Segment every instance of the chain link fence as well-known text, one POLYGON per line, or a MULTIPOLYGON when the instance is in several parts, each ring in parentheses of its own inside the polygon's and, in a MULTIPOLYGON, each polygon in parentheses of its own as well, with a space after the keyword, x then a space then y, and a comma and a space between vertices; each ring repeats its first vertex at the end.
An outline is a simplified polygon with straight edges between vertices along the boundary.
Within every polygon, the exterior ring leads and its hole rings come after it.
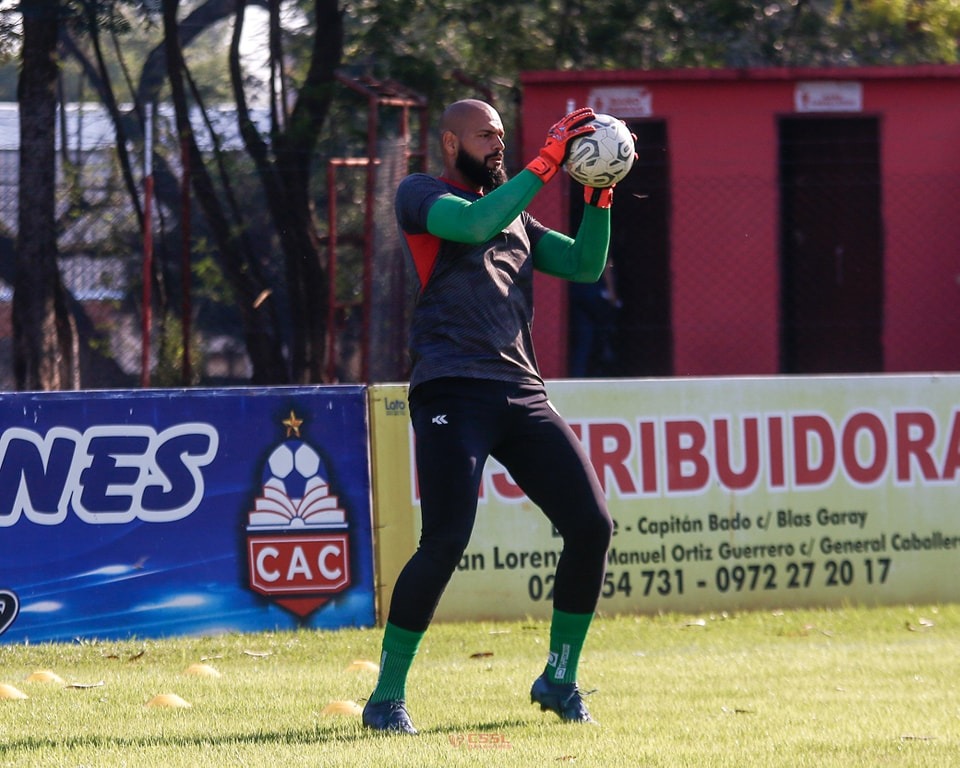
MULTIPOLYGON (((59 267, 84 344, 108 364, 91 369, 90 387, 129 387, 139 378, 140 358, 139 328, 141 323, 137 291, 142 284, 139 272, 142 268, 142 242, 136 217, 125 193, 112 151, 104 149, 70 151, 59 149, 56 208, 58 227, 59 267)), ((9 120, 0 123, 2 134, 0 149, 0 389, 9 390, 14 387, 12 314, 15 252, 18 221, 19 153, 10 142, 9 120)))

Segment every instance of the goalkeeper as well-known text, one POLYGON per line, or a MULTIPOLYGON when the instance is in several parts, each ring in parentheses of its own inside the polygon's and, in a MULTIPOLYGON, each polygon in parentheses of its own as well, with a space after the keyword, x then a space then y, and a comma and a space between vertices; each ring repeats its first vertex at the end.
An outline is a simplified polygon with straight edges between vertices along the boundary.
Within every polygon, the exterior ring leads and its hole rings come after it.
POLYGON ((442 594, 468 544, 476 516, 479 489, 487 457, 495 457, 563 537, 563 549, 556 569, 549 650, 545 668, 530 690, 531 701, 569 721, 592 722, 577 683, 578 662, 602 587, 612 524, 598 479, 578 439, 549 402, 536 362, 531 338, 533 269, 573 281, 593 282, 603 274, 609 242, 612 189, 585 189, 584 213, 575 239, 544 227, 524 209, 563 164, 571 138, 593 131, 591 109, 576 109, 553 126, 539 155, 509 182, 504 171, 504 130, 498 113, 486 102, 463 99, 445 109, 439 126, 444 175, 412 174, 399 185, 395 205, 404 248, 416 267, 421 285, 410 332, 411 372, 409 406, 416 439, 416 464, 421 504, 422 531, 418 548, 396 579, 384 634, 378 682, 363 710, 363 725, 378 730, 416 733, 406 708, 406 677, 442 594))

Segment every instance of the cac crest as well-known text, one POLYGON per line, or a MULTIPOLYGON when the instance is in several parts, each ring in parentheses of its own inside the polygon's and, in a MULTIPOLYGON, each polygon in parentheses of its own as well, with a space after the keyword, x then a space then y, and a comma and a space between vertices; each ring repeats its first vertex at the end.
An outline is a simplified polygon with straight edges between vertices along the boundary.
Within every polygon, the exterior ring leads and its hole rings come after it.
POLYGON ((346 513, 330 486, 329 474, 319 453, 300 437, 301 421, 292 410, 283 424, 287 427, 287 438, 271 451, 263 468, 261 490, 247 516, 247 552, 250 589, 272 600, 303 619, 351 585, 349 531, 346 513))

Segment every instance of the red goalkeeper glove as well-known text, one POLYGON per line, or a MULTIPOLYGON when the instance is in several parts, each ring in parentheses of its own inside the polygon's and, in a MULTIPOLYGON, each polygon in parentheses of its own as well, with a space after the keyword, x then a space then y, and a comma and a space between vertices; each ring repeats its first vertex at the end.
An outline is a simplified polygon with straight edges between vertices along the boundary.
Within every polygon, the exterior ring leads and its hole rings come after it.
POLYGON ((606 188, 600 188, 584 187, 584 201, 588 204, 600 208, 610 208, 612 204, 614 186, 606 188))
POLYGON ((567 158, 569 151, 569 142, 579 136, 594 132, 596 128, 589 124, 595 116, 591 108, 585 107, 576 110, 568 114, 549 129, 546 141, 539 153, 526 167, 541 179, 545 183, 551 179, 567 158))

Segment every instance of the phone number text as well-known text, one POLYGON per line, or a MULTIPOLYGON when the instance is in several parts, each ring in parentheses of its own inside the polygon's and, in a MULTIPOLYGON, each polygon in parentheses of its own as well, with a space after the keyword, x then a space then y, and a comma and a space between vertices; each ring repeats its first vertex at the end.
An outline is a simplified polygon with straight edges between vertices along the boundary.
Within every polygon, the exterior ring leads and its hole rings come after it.
MULTIPOLYGON (((888 581, 892 558, 880 557, 860 560, 792 561, 780 564, 768 563, 721 566, 716 568, 709 578, 690 578, 683 568, 607 571, 600 596, 607 599, 618 597, 683 595, 689 592, 710 589, 723 593, 804 589, 818 587, 843 587, 859 583, 883 585, 888 581)), ((553 600, 554 574, 532 574, 528 581, 528 594, 532 601, 553 600)))

